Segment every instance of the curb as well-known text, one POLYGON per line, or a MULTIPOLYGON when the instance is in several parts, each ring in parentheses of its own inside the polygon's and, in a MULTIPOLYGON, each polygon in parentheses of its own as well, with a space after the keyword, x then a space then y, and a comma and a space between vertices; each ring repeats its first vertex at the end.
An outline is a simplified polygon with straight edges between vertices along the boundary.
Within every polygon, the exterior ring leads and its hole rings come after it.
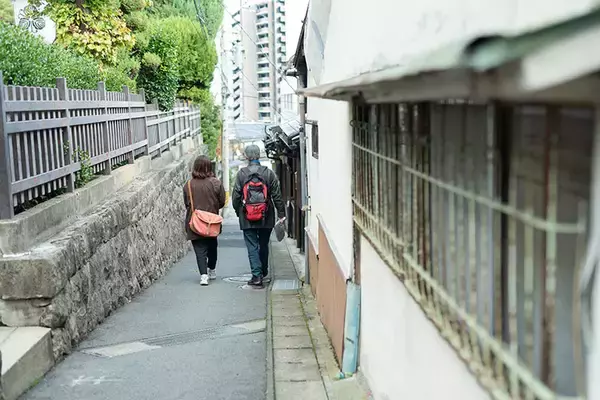
POLYGON ((266 370, 267 374, 266 389, 266 400, 275 400, 275 383, 274 354, 273 330, 272 315, 272 286, 275 280, 275 276, 274 267, 272 263, 272 246, 269 241, 269 264, 271 275, 271 281, 266 289, 266 304, 267 308, 266 323, 266 335, 267 347, 266 351, 267 355, 266 360, 266 370))

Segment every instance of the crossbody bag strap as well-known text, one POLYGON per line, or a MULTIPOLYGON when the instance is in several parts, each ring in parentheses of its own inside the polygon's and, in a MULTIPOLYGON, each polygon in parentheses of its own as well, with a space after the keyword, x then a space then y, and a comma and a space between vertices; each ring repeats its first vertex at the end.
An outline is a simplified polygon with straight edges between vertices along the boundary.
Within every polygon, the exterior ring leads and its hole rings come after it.
POLYGON ((193 198, 191 185, 191 181, 192 180, 188 181, 188 191, 190 203, 190 213, 193 214, 195 210, 194 204, 193 202, 193 198))

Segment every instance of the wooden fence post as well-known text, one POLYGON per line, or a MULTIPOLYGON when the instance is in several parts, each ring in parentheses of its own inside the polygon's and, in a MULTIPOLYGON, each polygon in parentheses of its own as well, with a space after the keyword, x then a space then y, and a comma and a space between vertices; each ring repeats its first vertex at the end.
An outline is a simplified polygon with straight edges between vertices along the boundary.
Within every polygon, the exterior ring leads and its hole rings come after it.
MULTIPOLYGON (((127 100, 128 105, 127 109, 128 114, 129 118, 128 118, 127 122, 129 137, 129 145, 134 145, 134 136, 132 123, 131 112, 131 95, 128 86, 124 85, 123 84, 122 89, 124 94, 127 100)), ((129 159, 129 164, 133 164, 135 160, 135 152, 133 148, 128 157, 129 159)))
MULTIPOLYGON (((157 123, 156 125, 157 139, 157 143, 161 143, 162 141, 162 127, 163 123, 157 123)), ((152 103, 156 108, 158 112, 157 119, 161 119, 161 112, 158 103, 158 99, 154 98, 152 101, 152 103)), ((158 155, 162 154, 162 147, 158 147, 158 155)), ((169 144, 167 142, 167 148, 169 148, 169 144)), ((167 138, 168 136, 168 128, 167 130, 167 138)))
MULTIPOLYGON (((106 162, 106 166, 103 172, 106 175, 110 175, 112 170, 110 154, 111 150, 110 148, 108 114, 108 108, 105 103, 103 110, 103 114, 106 119, 102 124, 102 137, 104 152, 109 156, 106 162)), ((100 94, 100 101, 106 103, 107 99, 106 91, 105 82, 98 82, 98 90, 100 94)))
POLYGON ((149 155, 149 142, 148 127, 148 123, 147 114, 148 112, 146 104, 146 99, 145 90, 143 89, 139 89, 139 93, 141 96, 144 103, 144 130, 145 134, 146 144, 144 152, 145 155, 149 155))
POLYGON ((12 190, 12 181, 11 176, 12 167, 10 163, 11 158, 9 141, 10 139, 5 128, 6 124, 5 105, 5 91, 2 72, 0 70, 0 156, 3 158, 0 161, 0 219, 9 219, 14 216, 14 212, 12 190))
MULTIPOLYGON (((74 153, 75 149, 73 148, 74 144, 71 127, 69 108, 66 106, 62 111, 68 122, 66 127, 62 132, 64 143, 68 144, 66 149, 61 149, 59 150, 64 151, 65 165, 71 165, 74 161, 74 153)), ((56 84, 59 95, 59 100, 65 102, 69 101, 69 94, 67 86, 67 82, 65 78, 56 78, 56 84)), ((72 172, 67 175, 67 191, 72 193, 75 189, 75 174, 72 172)))

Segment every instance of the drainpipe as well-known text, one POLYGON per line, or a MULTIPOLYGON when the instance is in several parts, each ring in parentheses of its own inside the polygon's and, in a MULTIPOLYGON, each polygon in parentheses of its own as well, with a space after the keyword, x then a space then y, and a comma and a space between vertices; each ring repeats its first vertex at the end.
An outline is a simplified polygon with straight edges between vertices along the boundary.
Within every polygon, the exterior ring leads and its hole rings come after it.
MULTIPOLYGON (((309 204, 308 199, 307 165, 306 138, 306 100, 305 96, 298 94, 300 126, 300 154, 301 176, 302 207, 304 223, 303 231, 304 239, 304 256, 305 282, 310 283, 310 273, 307 246, 309 245, 308 238, 308 234, 306 230, 308 220, 307 216, 309 204)), ((305 89, 304 76, 298 73, 298 72, 295 68, 287 72, 287 76, 297 77, 297 85, 298 89, 305 89)))

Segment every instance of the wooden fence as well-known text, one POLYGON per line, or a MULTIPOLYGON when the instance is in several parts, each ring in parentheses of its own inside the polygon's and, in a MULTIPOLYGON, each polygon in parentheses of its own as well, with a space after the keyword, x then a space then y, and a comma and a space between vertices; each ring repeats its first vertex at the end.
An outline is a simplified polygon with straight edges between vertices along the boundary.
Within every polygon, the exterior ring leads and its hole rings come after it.
POLYGON ((133 95, 125 85, 122 92, 107 92, 103 82, 99 82, 97 90, 68 89, 66 79, 58 78, 55 88, 10 86, 2 84, 3 80, 0 71, 0 220, 14 217, 15 209, 41 197, 50 197, 54 194, 75 189, 76 173, 81 170, 82 163, 92 168, 94 173, 109 174, 114 167, 131 162, 137 157, 143 155, 158 156, 173 144, 183 139, 200 133, 200 108, 178 100, 172 110, 165 112, 159 111, 157 104, 146 104, 144 91, 133 95))

